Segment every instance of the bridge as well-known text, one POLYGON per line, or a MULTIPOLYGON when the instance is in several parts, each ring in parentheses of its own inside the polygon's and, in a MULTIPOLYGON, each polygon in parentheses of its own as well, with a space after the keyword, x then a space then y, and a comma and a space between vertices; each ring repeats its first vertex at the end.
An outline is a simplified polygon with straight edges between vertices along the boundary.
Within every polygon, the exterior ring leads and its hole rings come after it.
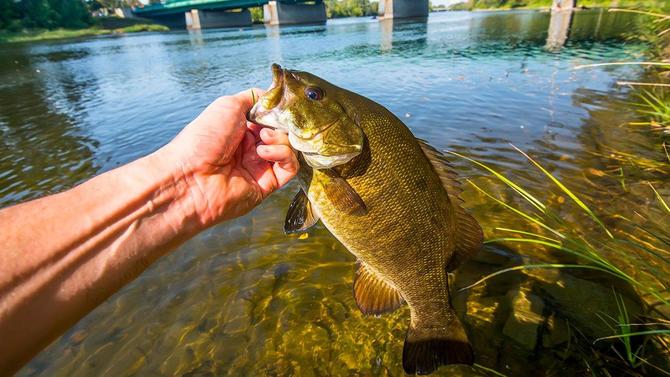
MULTIPOLYGON (((264 22, 269 25, 310 24, 326 22, 326 13, 324 0, 177 0, 164 0, 164 2, 133 8, 132 13, 138 17, 148 18, 172 27, 186 27, 190 29, 196 29, 251 26, 252 22, 249 8, 263 7, 264 22)), ((388 18, 428 17, 428 0, 379 0, 379 19, 388 18)))

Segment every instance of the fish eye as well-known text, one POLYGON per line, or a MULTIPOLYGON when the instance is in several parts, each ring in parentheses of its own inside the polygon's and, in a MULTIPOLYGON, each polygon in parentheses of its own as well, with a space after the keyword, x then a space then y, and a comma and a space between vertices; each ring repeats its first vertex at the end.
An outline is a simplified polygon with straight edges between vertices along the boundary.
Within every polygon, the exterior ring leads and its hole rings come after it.
POLYGON ((305 95, 311 100, 317 101, 322 99, 324 97, 324 93, 322 89, 315 87, 307 87, 305 90, 305 95))

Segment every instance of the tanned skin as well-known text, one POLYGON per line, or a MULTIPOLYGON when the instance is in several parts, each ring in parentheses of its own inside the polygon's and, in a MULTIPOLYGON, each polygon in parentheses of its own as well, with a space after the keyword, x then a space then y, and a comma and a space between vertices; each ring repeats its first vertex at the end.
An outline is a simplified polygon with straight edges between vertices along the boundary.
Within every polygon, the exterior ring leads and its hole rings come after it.
POLYGON ((70 327, 126 284, 133 280, 155 261, 206 228, 226 220, 242 216, 295 176, 299 166, 285 134, 258 126, 247 121, 246 115, 263 91, 254 89, 217 99, 167 145, 152 154, 96 177, 67 191, 0 210, 0 340, 0 375, 11 375, 70 327))

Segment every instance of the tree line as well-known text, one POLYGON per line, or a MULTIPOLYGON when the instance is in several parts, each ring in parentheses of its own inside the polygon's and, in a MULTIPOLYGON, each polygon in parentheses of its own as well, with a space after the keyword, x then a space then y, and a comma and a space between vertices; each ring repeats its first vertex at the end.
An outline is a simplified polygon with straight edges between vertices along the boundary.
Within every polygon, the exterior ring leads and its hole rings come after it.
POLYGON ((83 28, 89 26, 93 23, 90 10, 90 5, 80 0, 0 0, 0 30, 19 31, 23 29, 42 28, 46 29, 65 28, 83 28))
POLYGON ((360 0, 325 0, 326 9, 328 18, 370 16, 377 14, 378 6, 378 1, 360 0))
MULTIPOLYGON (((92 11, 102 8, 112 9, 116 7, 127 6, 129 0, 5 0, 0 0, 0 30, 17 31, 24 29, 84 28, 94 24, 94 20, 91 15, 92 11)), ((367 0, 325 0, 328 18, 369 16, 377 14, 378 2, 367 0)), ((262 19, 262 9, 254 9, 257 17, 262 19)))

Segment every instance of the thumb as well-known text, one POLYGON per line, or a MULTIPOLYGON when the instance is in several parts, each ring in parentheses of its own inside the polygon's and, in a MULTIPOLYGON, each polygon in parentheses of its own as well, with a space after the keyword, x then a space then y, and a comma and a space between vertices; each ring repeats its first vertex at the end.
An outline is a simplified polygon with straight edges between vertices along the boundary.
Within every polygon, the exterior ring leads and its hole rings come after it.
POLYGON ((232 96, 238 103, 240 105, 241 109, 245 114, 248 113, 261 96, 266 92, 259 88, 252 88, 240 92, 232 96))

